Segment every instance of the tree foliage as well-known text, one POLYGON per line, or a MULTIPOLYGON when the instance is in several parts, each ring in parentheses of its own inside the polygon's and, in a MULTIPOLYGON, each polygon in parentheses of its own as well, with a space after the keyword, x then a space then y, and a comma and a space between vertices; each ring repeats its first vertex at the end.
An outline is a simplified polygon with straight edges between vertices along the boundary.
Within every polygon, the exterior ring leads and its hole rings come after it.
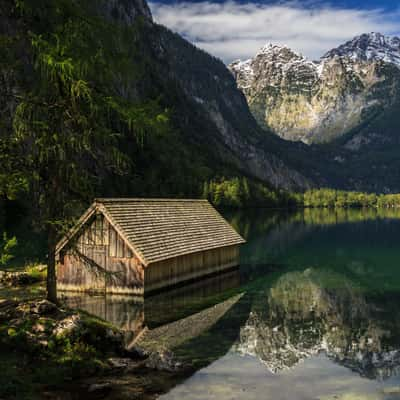
POLYGON ((351 209, 349 208, 393 208, 400 207, 400 194, 380 194, 338 190, 329 188, 313 189, 308 190, 303 193, 292 193, 267 187, 266 185, 243 178, 236 177, 234 178, 221 178, 217 180, 206 181, 203 185, 203 192, 202 197, 207 199, 216 206, 221 207, 243 208, 248 207, 268 207, 285 208, 290 207, 351 209))
POLYGON ((222 178, 205 182, 203 186, 203 198, 207 199, 216 206, 221 207, 243 208, 246 207, 291 207, 297 204, 297 196, 288 192, 273 189, 268 187, 264 184, 250 180, 245 177, 234 177, 232 178, 222 178))
MULTIPOLYGON (((49 264, 53 261, 55 245, 60 232, 65 228, 77 203, 88 202, 102 182, 105 173, 122 175, 128 172, 135 160, 123 150, 125 140, 134 140, 139 147, 146 133, 165 129, 168 117, 155 100, 138 103, 126 93, 133 80, 140 78, 141 66, 135 59, 136 51, 135 42, 138 27, 124 27, 92 13, 91 7, 95 3, 60 0, 15 0, 12 11, 13 17, 23 21, 30 29, 18 33, 18 38, 29 56, 29 70, 27 75, 19 71, 23 89, 15 96, 16 106, 14 111, 12 128, 6 137, 2 137, 1 146, 9 144, 1 162, 8 167, 6 173, 0 175, 1 192, 11 198, 21 189, 29 189, 33 205, 37 210, 35 214, 36 223, 48 232, 49 264)), ((54 265, 48 274, 53 292, 55 287, 54 265)), ((14 54, 16 43, 11 40, 9 44, 9 55, 14 54)))
POLYGON ((17 240, 15 236, 11 237, 8 236, 6 232, 3 232, 3 234, 0 241, 0 266, 6 266, 9 261, 14 258, 14 252, 15 248, 18 244, 17 240))
POLYGON ((299 204, 305 207, 324 208, 351 208, 374 207, 382 208, 383 207, 400 207, 400 194, 383 194, 367 193, 352 191, 345 191, 326 188, 314 189, 306 191, 304 194, 299 195, 299 204))

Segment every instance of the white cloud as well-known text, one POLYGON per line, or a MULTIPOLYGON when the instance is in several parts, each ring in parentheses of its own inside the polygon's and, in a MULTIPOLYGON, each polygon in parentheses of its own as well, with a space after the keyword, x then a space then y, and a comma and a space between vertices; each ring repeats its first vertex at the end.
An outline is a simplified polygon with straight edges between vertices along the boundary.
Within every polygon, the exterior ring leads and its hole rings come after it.
POLYGON ((214 3, 206 1, 194 3, 185 2, 166 4, 151 1, 150 5, 155 21, 164 25, 183 36, 199 47, 220 58, 227 62, 240 58, 245 59, 253 56, 259 48, 268 42, 287 45, 291 48, 311 58, 318 58, 327 51, 359 34, 373 31, 389 34, 397 34, 399 30, 398 14, 388 13, 381 9, 368 10, 337 8, 319 3, 309 3, 307 8, 302 7, 299 2, 291 2, 275 4, 248 3, 246 4, 229 1, 222 3, 214 3))

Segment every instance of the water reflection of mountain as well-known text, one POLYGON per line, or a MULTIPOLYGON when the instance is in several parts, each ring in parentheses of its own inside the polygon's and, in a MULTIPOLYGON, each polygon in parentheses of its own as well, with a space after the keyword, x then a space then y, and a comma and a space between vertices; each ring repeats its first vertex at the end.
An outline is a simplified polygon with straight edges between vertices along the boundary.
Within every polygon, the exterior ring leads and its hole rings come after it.
POLYGON ((249 240, 242 252, 242 267, 237 270, 138 301, 128 297, 111 296, 94 298, 80 295, 69 299, 70 303, 110 321, 131 333, 128 343, 137 343, 137 336, 144 345, 170 347, 176 356, 197 368, 203 367, 220 358, 232 349, 243 354, 250 354, 262 361, 273 372, 291 368, 302 360, 323 351, 335 362, 370 378, 386 378, 399 373, 400 357, 400 312, 397 308, 400 298, 400 278, 398 240, 400 229, 399 221, 395 219, 400 213, 392 211, 385 215, 372 209, 365 214, 354 209, 337 212, 322 210, 304 210, 297 213, 238 213, 229 218, 249 240))
POLYGON ((270 371, 275 372, 292 367, 302 360, 323 351, 335 361, 370 378, 386 378, 399 372, 400 361, 399 312, 393 305, 389 313, 387 307, 390 298, 367 298, 361 289, 343 276, 327 271, 318 271, 310 269, 303 272, 291 272, 281 276, 271 288, 255 296, 249 317, 245 325, 241 328, 239 341, 236 348, 239 352, 256 356, 265 364, 270 371))
POLYGON ((267 276, 256 282, 244 283, 243 290, 238 292, 239 275, 237 271, 207 280, 187 288, 183 288, 140 301, 127 297, 115 296, 99 297, 83 296, 69 297, 69 303, 110 321, 127 331, 128 345, 136 342, 137 335, 145 330, 139 341, 145 347, 172 348, 178 356, 187 361, 196 359, 199 367, 206 365, 222 356, 231 348, 242 354, 248 354, 259 358, 272 373, 291 368, 304 359, 323 351, 334 361, 370 378, 385 378, 397 374, 400 368, 400 338, 397 334, 400 327, 400 311, 396 309, 397 300, 389 296, 367 296, 364 289, 341 274, 324 270, 309 269, 301 272, 289 272, 280 276, 271 287, 267 276))

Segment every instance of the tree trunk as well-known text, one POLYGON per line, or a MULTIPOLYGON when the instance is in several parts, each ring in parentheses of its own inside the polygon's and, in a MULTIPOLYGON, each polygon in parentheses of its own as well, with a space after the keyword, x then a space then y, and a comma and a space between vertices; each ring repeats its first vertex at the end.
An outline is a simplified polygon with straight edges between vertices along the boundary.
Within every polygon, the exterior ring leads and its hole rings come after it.
POLYGON ((48 232, 48 252, 47 275, 47 299, 51 302, 57 304, 57 293, 56 270, 56 266, 55 253, 56 241, 57 235, 54 227, 49 227, 48 232))

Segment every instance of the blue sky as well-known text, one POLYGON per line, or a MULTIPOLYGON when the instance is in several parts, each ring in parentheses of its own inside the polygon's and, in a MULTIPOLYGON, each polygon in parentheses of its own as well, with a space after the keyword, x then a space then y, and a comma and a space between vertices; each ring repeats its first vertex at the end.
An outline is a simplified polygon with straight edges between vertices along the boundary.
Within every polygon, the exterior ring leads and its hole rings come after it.
POLYGON ((312 59, 317 59, 327 51, 362 33, 379 32, 390 35, 400 35, 400 1, 386 0, 338 0, 334 1, 314 0, 245 1, 241 0, 187 0, 183 1, 151 0, 150 5, 155 20, 173 30, 203 49, 227 62, 237 59, 246 59, 253 56, 259 48, 268 43, 284 44, 312 59))

